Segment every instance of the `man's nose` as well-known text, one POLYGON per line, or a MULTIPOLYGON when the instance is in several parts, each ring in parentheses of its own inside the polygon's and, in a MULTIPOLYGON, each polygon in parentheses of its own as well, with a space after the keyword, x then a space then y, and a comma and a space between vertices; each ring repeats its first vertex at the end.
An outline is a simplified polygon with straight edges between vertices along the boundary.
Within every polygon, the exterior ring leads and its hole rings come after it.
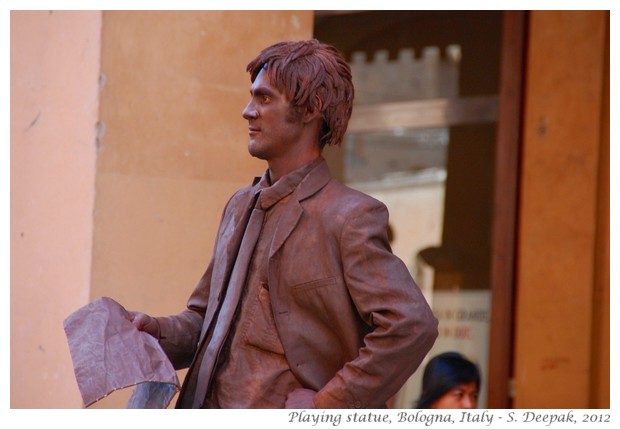
POLYGON ((258 118, 258 113, 256 109, 253 107, 253 103, 251 101, 244 109, 242 113, 243 118, 247 120, 254 119, 258 118))

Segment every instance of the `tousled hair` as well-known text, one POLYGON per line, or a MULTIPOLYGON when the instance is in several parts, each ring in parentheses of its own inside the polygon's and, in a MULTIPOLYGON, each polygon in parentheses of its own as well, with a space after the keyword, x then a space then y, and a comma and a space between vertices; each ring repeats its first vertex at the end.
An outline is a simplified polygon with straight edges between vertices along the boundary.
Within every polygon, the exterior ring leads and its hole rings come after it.
POLYGON ((313 40, 280 42, 266 48, 253 60, 248 64, 247 69, 251 76, 252 84, 261 70, 266 72, 271 82, 288 97, 293 109, 305 108, 315 110, 320 107, 323 123, 319 138, 320 147, 327 145, 339 145, 342 141, 351 115, 354 95, 354 90, 350 68, 341 54, 335 47, 313 40))
POLYGON ((455 387, 461 384, 475 382, 478 390, 480 387, 480 383, 481 379, 478 367, 459 353, 455 352, 446 352, 433 357, 428 363, 424 371, 422 383, 422 393, 416 404, 416 408, 429 409, 441 397, 455 387))

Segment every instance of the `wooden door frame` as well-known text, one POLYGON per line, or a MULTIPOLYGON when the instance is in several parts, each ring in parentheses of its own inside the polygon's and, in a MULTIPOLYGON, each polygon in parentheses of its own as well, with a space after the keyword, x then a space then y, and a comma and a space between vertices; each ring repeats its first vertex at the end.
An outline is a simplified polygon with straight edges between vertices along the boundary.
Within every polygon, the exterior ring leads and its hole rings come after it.
POLYGON ((495 160, 490 277, 492 296, 489 339, 488 398, 487 408, 511 408, 511 391, 514 313, 513 309, 515 282, 516 233, 518 202, 519 158, 520 152, 523 84, 527 11, 504 11, 503 22, 500 73, 499 104, 495 160))

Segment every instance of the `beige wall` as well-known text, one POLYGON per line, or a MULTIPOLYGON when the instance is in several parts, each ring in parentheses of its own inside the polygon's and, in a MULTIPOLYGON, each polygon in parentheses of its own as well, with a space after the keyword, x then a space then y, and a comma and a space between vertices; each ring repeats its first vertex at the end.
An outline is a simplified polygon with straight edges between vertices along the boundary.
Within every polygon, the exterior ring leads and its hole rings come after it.
MULTIPOLYGON (((280 40, 308 38, 312 36, 312 11, 219 12, 135 12, 104 12, 101 62, 105 83, 101 92, 101 120, 105 127, 105 135, 100 139, 97 162, 96 202, 91 299, 101 296, 110 296, 126 307, 158 315, 177 313, 184 308, 188 297, 207 265, 224 205, 235 190, 250 183, 254 176, 262 174, 267 165, 250 157, 247 151, 247 124, 240 115, 249 100, 250 79, 245 66, 265 47, 280 40)), ((128 392, 119 392, 96 405, 102 407, 124 406, 128 392)))
MULTIPOLYGON (((12 12, 11 22, 11 408, 76 408, 82 406, 61 321, 69 314, 99 296, 111 296, 126 307, 161 314, 180 311, 208 261, 222 210, 231 193, 266 168, 247 154, 247 129, 240 113, 249 99, 249 77, 244 67, 265 46, 284 39, 298 39, 312 36, 312 11, 208 12, 44 12, 12 12)), ((124 407, 125 392, 109 396, 98 407, 124 407)))
MULTIPOLYGON (((605 208, 604 183, 609 181, 609 171, 602 167, 610 160, 603 149, 610 142, 601 131, 610 124, 602 119, 604 77, 607 15, 605 11, 535 11, 531 13, 528 48, 522 164, 517 281, 515 364, 516 395, 514 405, 518 408, 585 408, 605 405, 604 384, 597 403, 590 403, 593 376, 592 365, 598 365, 599 379, 609 378, 609 340, 599 336, 599 343, 593 342, 593 317, 609 308, 609 278, 604 249, 609 246, 609 236, 605 239, 605 220, 609 226, 608 214, 596 212, 605 208), (599 349, 599 361, 592 362, 593 352, 599 349), (600 302, 592 300, 598 290, 600 302)), ((598 326, 604 326, 606 318, 602 315, 598 326)), ((605 403, 609 406, 608 389, 605 403)))
POLYGON ((81 401, 76 385, 62 322, 73 311, 88 302, 91 271, 95 166, 95 135, 98 112, 98 86, 101 16, 100 12, 12 11, 11 16, 11 122, 11 173, 10 224, 11 314, 10 350, 11 364, 11 408, 39 408, 80 407, 81 401))

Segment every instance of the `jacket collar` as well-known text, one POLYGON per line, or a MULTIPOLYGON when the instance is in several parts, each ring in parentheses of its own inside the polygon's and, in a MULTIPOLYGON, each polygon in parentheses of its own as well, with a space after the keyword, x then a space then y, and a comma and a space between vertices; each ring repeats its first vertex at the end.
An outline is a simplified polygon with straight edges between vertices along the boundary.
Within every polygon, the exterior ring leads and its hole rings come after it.
MULTIPOLYGON (((301 168, 311 168, 293 192, 299 202, 311 196, 327 184, 332 178, 328 165, 324 158, 321 156, 305 167, 301 168)), ((268 176, 268 169, 262 177, 255 177, 252 183, 250 195, 253 196, 264 187, 268 186, 269 181, 268 176)))
POLYGON ((311 170, 300 183, 297 189, 296 193, 298 201, 301 201, 311 196, 317 192, 322 188, 330 181, 332 177, 327 163, 322 156, 315 161, 315 164, 311 170))

